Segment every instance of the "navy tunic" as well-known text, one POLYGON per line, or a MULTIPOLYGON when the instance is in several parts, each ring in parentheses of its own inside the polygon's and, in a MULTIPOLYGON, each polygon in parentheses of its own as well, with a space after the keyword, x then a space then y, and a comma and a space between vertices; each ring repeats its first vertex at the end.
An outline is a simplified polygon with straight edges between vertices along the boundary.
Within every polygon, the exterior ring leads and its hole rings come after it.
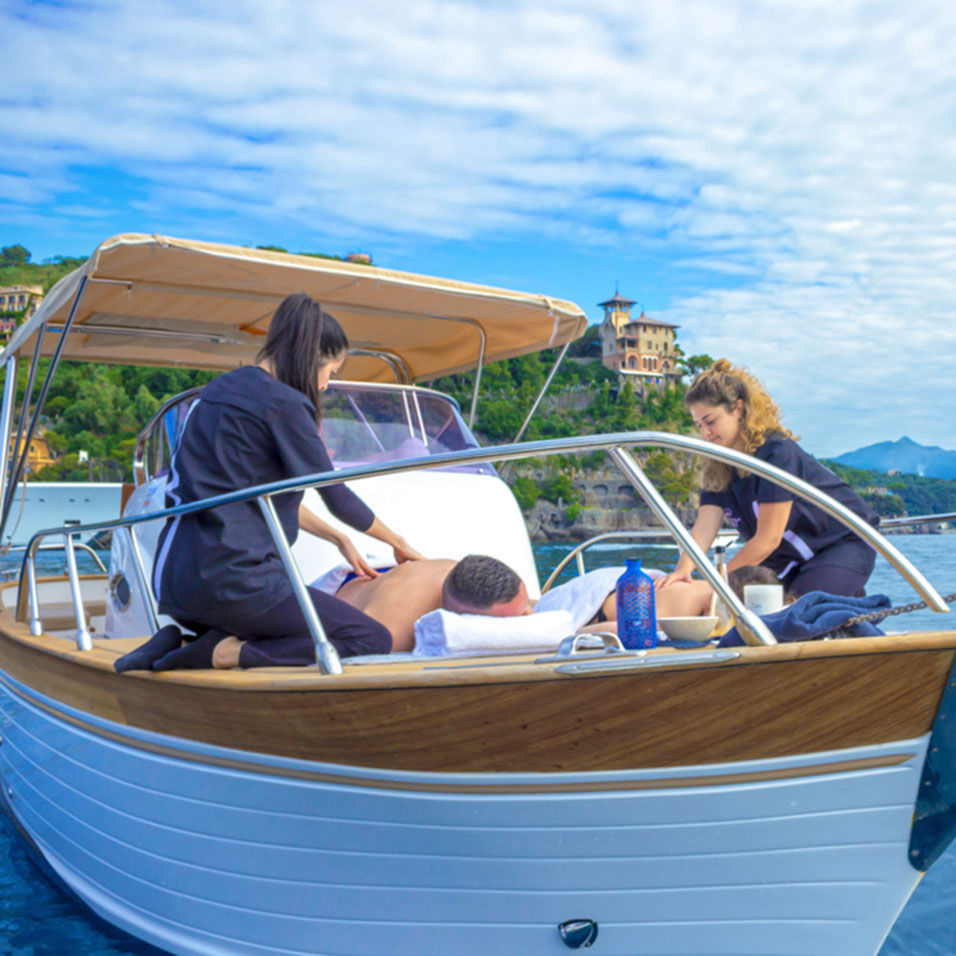
MULTIPOLYGON (((723 509, 726 518, 742 537, 749 540, 756 533, 758 504, 791 501, 792 508, 782 540, 777 549, 762 562, 781 578, 816 557, 819 563, 831 563, 869 574, 874 551, 851 531, 817 507, 796 496, 788 490, 756 475, 748 474, 743 477, 735 477, 724 491, 716 492, 701 490, 700 505, 715 505, 723 509)), ((791 439, 774 435, 753 453, 754 457, 778 467, 807 482, 836 500, 874 527, 879 524, 879 516, 849 486, 791 439)))
MULTIPOLYGON (((258 366, 246 366, 219 376, 205 387, 188 415, 171 466, 166 492, 167 507, 284 479, 333 470, 333 466, 316 426, 315 408, 302 392, 283 384, 258 366)), ((248 500, 169 519, 160 536, 154 568, 154 586, 159 596, 159 610, 179 620, 214 621, 216 607, 228 607, 230 619, 243 614, 255 615, 295 597, 256 500, 248 500)), ((366 531, 375 518, 370 509, 343 484, 318 489, 326 505, 335 516, 358 531, 366 531)), ((298 510, 303 492, 289 492, 272 498, 285 533, 292 543, 298 534, 298 510)))

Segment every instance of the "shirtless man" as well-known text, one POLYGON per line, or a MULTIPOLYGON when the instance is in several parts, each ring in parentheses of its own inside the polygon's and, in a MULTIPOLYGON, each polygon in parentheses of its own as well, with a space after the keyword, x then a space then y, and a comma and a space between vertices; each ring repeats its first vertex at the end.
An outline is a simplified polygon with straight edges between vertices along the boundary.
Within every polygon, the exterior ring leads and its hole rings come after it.
POLYGON ((334 594, 337 598, 364 612, 387 628, 392 636, 392 651, 411 651, 414 646, 414 624, 421 616, 440 607, 443 582, 458 562, 450 559, 422 559, 403 563, 382 572, 376 577, 355 577, 343 584, 334 594))
MULTIPOLYGON (((408 651, 414 648, 414 624, 421 616, 440 607, 453 612, 505 617, 526 615, 533 612, 537 602, 529 598, 525 584, 509 566, 494 558, 482 555, 470 555, 458 562, 444 559, 409 562, 394 567, 374 578, 354 578, 341 586, 335 596, 364 612, 385 626, 392 633, 392 651, 408 651)), ((712 591, 704 581, 676 582, 656 595, 658 616, 699 616, 707 612, 712 591)), ((594 610, 587 608, 591 618, 580 630, 615 630, 616 598, 613 589, 594 610)))

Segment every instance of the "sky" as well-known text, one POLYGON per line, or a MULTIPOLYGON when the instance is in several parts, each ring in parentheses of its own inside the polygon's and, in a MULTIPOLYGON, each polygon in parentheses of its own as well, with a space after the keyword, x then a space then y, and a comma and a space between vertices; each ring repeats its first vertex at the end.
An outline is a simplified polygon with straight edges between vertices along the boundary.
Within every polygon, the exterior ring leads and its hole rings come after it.
POLYGON ((577 302, 594 322, 616 288, 654 318, 678 324, 682 349, 743 363, 763 381, 810 452, 826 456, 906 435, 921 443, 956 449, 956 55, 956 5, 948 2, 557 0, 254 1, 0 0, 0 51, 6 72, 0 91, 0 245, 23 244, 37 261, 56 255, 86 255, 110 234, 136 232, 339 254, 369 252, 377 265, 543 293, 577 302))

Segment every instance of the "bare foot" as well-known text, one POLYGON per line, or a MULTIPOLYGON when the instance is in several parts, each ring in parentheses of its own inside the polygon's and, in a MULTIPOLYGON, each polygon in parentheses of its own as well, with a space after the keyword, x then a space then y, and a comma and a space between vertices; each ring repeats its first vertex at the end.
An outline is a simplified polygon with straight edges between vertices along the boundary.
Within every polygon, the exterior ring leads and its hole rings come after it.
POLYGON ((231 669, 239 666, 239 655, 244 642, 233 636, 227 636, 217 643, 212 653, 212 666, 217 669, 231 669))

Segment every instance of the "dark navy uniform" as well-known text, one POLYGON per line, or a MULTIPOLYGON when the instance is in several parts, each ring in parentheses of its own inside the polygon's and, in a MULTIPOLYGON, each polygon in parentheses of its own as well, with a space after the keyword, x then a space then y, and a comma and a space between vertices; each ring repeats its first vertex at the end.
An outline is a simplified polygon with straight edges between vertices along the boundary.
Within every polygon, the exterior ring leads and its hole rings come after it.
MULTIPOLYGON (((240 664, 307 663, 315 659, 310 638, 283 565, 255 499, 168 519, 161 534, 154 566, 154 587, 159 597, 159 609, 192 630, 215 627, 265 646, 265 659, 258 658, 256 648, 243 647, 240 664)), ((167 508, 274 481, 334 470, 317 428, 314 407, 303 393, 280 382, 258 366, 246 366, 224 374, 207 385, 188 414, 172 463, 166 490, 167 508)), ((336 598, 309 589, 328 635, 341 654, 389 652, 389 633, 375 621, 336 598)), ((358 531, 366 531, 375 519, 370 509, 343 484, 318 489, 332 514, 358 531)), ((289 492, 272 498, 290 545, 296 538, 302 492, 289 492)))
MULTIPOLYGON (((792 508, 781 543, 762 563, 773 570, 793 594, 802 594, 814 589, 849 595, 861 594, 875 562, 875 551, 838 521, 786 489, 756 475, 748 474, 743 477, 735 477, 723 492, 701 491, 699 504, 720 506, 731 525, 746 539, 753 538, 757 527, 758 506, 763 503, 792 501, 792 508)), ((754 457, 780 468, 821 490, 875 527, 880 518, 849 486, 791 439, 774 435, 754 452, 754 457)))

